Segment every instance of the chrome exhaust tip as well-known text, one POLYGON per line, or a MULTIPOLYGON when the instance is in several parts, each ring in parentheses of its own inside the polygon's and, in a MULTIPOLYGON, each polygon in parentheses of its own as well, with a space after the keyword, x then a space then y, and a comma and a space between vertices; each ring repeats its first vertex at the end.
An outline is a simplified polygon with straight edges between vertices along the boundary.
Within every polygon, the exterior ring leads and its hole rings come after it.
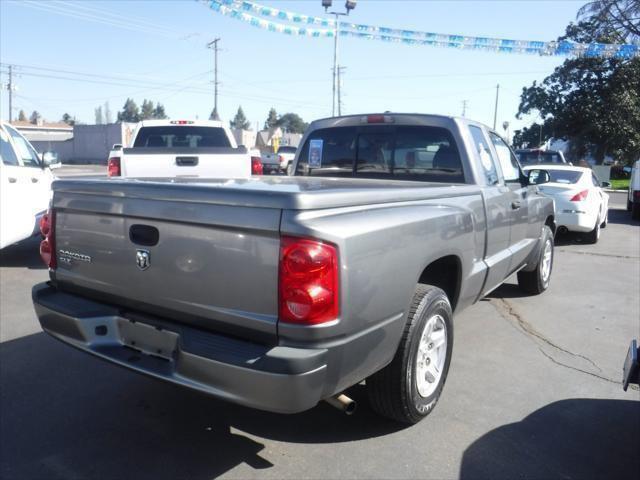
POLYGON ((330 405, 342 411, 347 415, 352 415, 356 411, 357 407, 357 403, 352 399, 344 394, 341 394, 328 398, 325 401, 330 405))

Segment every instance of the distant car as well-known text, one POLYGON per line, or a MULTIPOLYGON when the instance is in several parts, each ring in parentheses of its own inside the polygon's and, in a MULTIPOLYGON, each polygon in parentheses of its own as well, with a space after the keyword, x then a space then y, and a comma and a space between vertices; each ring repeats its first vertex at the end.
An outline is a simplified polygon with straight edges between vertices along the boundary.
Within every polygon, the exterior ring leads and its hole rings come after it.
POLYGON ((632 218, 636 220, 640 220, 640 159, 634 163, 634 164, 631 170, 627 202, 627 210, 632 212, 632 218))
POLYGON ((272 152, 266 152, 261 154, 261 159, 263 166, 264 174, 276 174, 280 173, 280 168, 277 154, 272 152))
POLYGON ((130 177, 155 178, 195 177, 206 178, 249 178, 252 173, 252 162, 246 148, 242 146, 238 147, 234 138, 229 129, 219 121, 193 120, 145 120, 138 123, 129 148, 119 144, 114 145, 110 153, 108 163, 108 176, 125 178, 130 177))
POLYGON ((548 172, 550 178, 548 183, 538 186, 540 191, 554 199, 555 207, 555 221, 558 227, 558 231, 569 231, 582 233, 586 241, 590 243, 596 243, 600 236, 600 228, 606 226, 608 219, 608 206, 609 196, 601 187, 610 187, 609 182, 600 182, 590 168, 560 165, 524 166, 525 173, 535 182, 537 176, 535 172, 548 172))
POLYGON ((50 166, 60 166, 53 152, 45 152, 41 157, 29 142, 15 128, 4 122, 0 123, 0 249, 26 239, 39 232, 38 224, 48 207, 51 195, 51 184, 54 178, 50 166))
POLYGON ((515 151, 520 163, 523 167, 525 166, 541 164, 568 164, 562 152, 554 150, 530 149, 520 149, 515 151))
POLYGON ((297 149, 297 147, 293 146, 280 146, 277 152, 278 155, 278 159, 281 171, 289 173, 290 167, 293 163, 297 149))

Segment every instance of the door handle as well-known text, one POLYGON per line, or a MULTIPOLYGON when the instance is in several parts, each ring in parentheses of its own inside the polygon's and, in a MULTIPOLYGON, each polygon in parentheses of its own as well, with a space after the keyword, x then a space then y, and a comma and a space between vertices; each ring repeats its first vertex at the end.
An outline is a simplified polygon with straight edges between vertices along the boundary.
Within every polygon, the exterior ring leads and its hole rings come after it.
POLYGON ((9 183, 16 183, 17 181, 17 179, 13 177, 9 177, 8 179, 9 183))
POLYGON ((196 156, 184 156, 180 157, 176 157, 176 165, 179 166, 197 166, 199 162, 199 158, 196 156))
POLYGON ((38 178, 32 177, 31 180, 32 183, 37 183, 39 181, 38 178))
POLYGON ((515 201, 511 203, 511 207, 513 210, 517 210, 521 208, 521 203, 519 201, 515 201))

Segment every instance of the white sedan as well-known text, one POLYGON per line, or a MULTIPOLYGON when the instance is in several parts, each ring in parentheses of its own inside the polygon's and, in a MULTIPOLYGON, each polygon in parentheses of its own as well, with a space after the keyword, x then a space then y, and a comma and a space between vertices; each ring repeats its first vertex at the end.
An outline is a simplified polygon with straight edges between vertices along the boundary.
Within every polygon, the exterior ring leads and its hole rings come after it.
POLYGON ((555 221, 559 231, 569 231, 582 233, 586 241, 590 243, 596 243, 600 236, 600 229, 606 226, 608 218, 608 206, 609 196, 602 188, 610 185, 606 182, 600 182, 591 169, 582 167, 551 165, 536 165, 523 168, 534 181, 538 176, 528 172, 544 170, 550 174, 549 182, 538 185, 539 190, 554 199, 556 216, 555 221))

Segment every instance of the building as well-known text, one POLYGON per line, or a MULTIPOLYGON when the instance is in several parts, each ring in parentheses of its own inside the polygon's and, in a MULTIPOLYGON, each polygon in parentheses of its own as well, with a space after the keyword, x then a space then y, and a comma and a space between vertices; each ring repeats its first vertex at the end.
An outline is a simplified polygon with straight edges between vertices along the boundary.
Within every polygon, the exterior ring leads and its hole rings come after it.
POLYGON ((10 123, 26 137, 38 152, 53 151, 57 153, 59 159, 64 163, 86 164, 91 163, 102 163, 106 164, 110 150, 114 144, 128 145, 135 128, 136 123, 120 123, 104 125, 78 125, 70 126, 64 123, 46 123, 32 124, 28 122, 15 121, 10 123))

